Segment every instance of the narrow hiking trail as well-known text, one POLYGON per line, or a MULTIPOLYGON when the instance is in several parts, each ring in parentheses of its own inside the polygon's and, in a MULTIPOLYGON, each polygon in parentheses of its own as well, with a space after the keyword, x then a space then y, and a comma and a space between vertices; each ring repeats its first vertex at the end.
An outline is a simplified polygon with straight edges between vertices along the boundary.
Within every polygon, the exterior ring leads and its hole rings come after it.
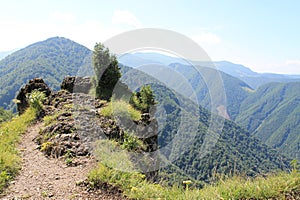
POLYGON ((108 200, 123 199, 122 197, 110 194, 104 191, 90 192, 75 184, 79 182, 85 180, 89 171, 94 167, 96 163, 93 159, 85 157, 79 160, 79 164, 74 167, 68 167, 63 160, 48 158, 36 148, 37 146, 33 140, 38 136, 40 128, 42 127, 42 122, 33 126, 31 126, 23 136, 19 145, 19 149, 22 159, 22 164, 20 172, 16 178, 5 191, 5 196, 0 199, 4 199, 59 199, 95 199, 108 200))

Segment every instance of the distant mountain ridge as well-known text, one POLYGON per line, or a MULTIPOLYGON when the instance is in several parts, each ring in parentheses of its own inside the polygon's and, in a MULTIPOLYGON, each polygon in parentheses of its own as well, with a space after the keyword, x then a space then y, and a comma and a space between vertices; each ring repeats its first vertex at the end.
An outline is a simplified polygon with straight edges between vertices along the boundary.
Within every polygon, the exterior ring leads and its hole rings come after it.
POLYGON ((256 89, 260 86, 267 83, 274 82, 300 82, 300 75, 288 75, 268 73, 259 73, 255 72, 248 68, 240 64, 235 64, 231 62, 225 61, 217 61, 205 62, 191 61, 176 57, 169 56, 153 52, 137 52, 139 53, 127 54, 119 58, 120 62, 126 65, 133 67, 137 67, 141 65, 153 64, 154 63, 156 64, 169 65, 173 63, 178 63, 186 65, 193 63, 192 64, 203 66, 210 66, 214 65, 217 69, 223 72, 239 79, 246 83, 254 89, 256 89))
POLYGON ((253 88, 256 89, 260 87, 262 85, 273 82, 287 83, 290 82, 300 82, 300 75, 287 75, 283 74, 265 73, 260 73, 254 72, 250 69, 242 65, 236 64, 226 61, 221 61, 217 62, 214 62, 217 68, 218 69, 226 73, 238 78, 242 80, 248 84, 253 88))

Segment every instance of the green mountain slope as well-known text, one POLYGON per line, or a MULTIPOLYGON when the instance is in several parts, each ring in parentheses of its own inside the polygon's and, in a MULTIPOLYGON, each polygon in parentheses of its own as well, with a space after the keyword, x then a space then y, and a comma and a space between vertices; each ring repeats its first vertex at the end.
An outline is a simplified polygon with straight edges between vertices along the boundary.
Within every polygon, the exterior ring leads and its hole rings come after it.
MULTIPOLYGON (((159 139, 161 146, 167 145, 169 142, 173 143, 170 155, 166 155, 172 160, 174 159, 173 165, 179 168, 187 175, 197 180, 209 181, 213 181, 216 175, 224 174, 228 175, 237 174, 246 174, 250 176, 254 176, 258 174, 263 174, 280 169, 286 169, 290 162, 285 157, 281 155, 276 151, 271 149, 258 140, 253 137, 246 131, 231 121, 225 120, 222 132, 209 132, 209 120, 212 117, 218 117, 210 114, 207 110, 200 107, 199 110, 200 115, 197 134, 191 135, 193 142, 189 143, 185 148, 181 148, 182 141, 172 141, 178 132, 180 122, 179 118, 180 112, 184 112, 181 106, 174 99, 165 97, 172 97, 172 92, 163 88, 153 87, 159 102, 163 102, 168 117, 166 121, 167 126, 162 129, 159 139), (211 134, 215 136, 208 139, 213 145, 207 149, 209 153, 202 157, 204 151, 202 148, 207 138, 207 134, 211 134), (216 143, 214 144, 215 137, 218 138, 216 143)), ((186 124, 186 130, 192 124, 186 124)), ((173 172, 168 167, 165 171, 173 172)), ((194 107, 190 105, 184 107, 194 107)), ((186 137, 181 139, 185 141, 186 137)))
POLYGON ((41 42, 38 42, 18 51, 13 53, 0 61, 0 106, 8 108, 12 106, 11 100, 16 97, 16 93, 20 88, 20 87, 34 77, 40 77, 44 79, 50 87, 56 90, 59 89, 61 83, 64 77, 68 75, 76 75, 79 68, 88 65, 90 65, 91 51, 85 47, 65 38, 58 37, 54 37, 41 42))
MULTIPOLYGON (((255 135, 264 142, 272 147, 276 147, 282 152, 295 158, 299 159, 300 140, 298 131, 299 129, 298 125, 300 120, 298 106, 297 96, 299 96, 299 89, 297 80, 297 76, 293 76, 293 80, 286 76, 274 75, 270 74, 266 77, 253 72, 242 66, 236 66, 229 72, 236 76, 240 76, 246 78, 256 78, 252 80, 260 84, 264 84, 257 79, 259 78, 266 82, 274 80, 282 82, 289 81, 296 81, 289 83, 270 83, 260 88, 256 91, 243 81, 235 77, 219 71, 223 82, 226 96, 227 113, 231 119, 243 126, 246 130, 255 135), (290 80, 282 80, 287 78, 290 80)), ((198 71, 187 65, 179 63, 174 63, 167 66, 185 77, 188 81, 195 92, 200 103, 205 108, 210 109, 211 97, 205 82, 201 76, 212 73, 213 69, 204 67, 200 67, 198 71)), ((218 64, 222 66, 227 63, 227 71, 233 63, 222 62, 218 64)), ((150 63, 148 60, 144 61, 149 65, 150 63)), ((143 53, 138 55, 142 58, 143 53)), ((142 65, 139 61, 137 65, 142 65)), ((148 54, 147 59, 150 59, 148 54)), ((122 60, 126 61, 124 57, 122 60)))
POLYGON ((136 82, 150 82, 158 103, 156 117, 158 122, 159 132, 158 138, 160 149, 160 153, 172 163, 161 170, 161 172, 168 180, 172 182, 172 174, 178 178, 179 174, 182 179, 182 173, 187 177, 191 177, 196 180, 210 182, 215 180, 217 175, 224 174, 228 175, 237 174, 246 174, 250 176, 267 173, 281 169, 286 170, 289 164, 289 160, 273 149, 264 144, 233 122, 224 119, 211 113, 202 107, 198 107, 194 102, 169 88, 152 76, 147 75, 140 71, 136 70, 131 70, 130 77, 125 74, 130 69, 122 65, 122 72, 124 75, 121 80, 130 86, 136 82), (224 125, 222 131, 218 129, 211 129, 210 119, 220 121, 224 121, 224 125), (191 132, 191 127, 195 127, 195 123, 197 128, 195 132, 191 132), (189 113, 188 120, 185 120, 185 113, 189 113))
POLYGON ((237 123, 242 125, 268 145, 275 147, 294 158, 300 159, 300 149, 299 151, 300 136, 299 132, 300 128, 300 83, 271 83, 261 87, 244 101, 241 106, 241 111, 236 120, 237 123))

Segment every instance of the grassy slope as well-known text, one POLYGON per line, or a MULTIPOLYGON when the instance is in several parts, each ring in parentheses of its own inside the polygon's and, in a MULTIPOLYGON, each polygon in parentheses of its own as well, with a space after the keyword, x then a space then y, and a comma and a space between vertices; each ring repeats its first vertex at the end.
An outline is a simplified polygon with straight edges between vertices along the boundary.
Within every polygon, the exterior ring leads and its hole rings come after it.
MULTIPOLYGON (((111 154, 106 159, 98 153, 98 158, 100 161, 97 167, 91 171, 88 178, 90 186, 96 188, 101 188, 107 184, 111 187, 122 189, 124 195, 130 198, 137 199, 220 199, 268 199, 272 198, 279 199, 284 199, 286 195, 298 195, 300 191, 300 176, 299 171, 294 170, 292 173, 279 173, 270 175, 267 177, 245 178, 240 176, 236 176, 232 178, 223 180, 222 179, 214 185, 206 185, 203 189, 189 188, 185 189, 181 186, 168 187, 163 184, 155 184, 147 182, 144 175, 138 172, 134 171, 130 162, 129 158, 125 153, 120 151, 119 153, 111 154), (120 155, 122 159, 123 166, 120 166, 120 155), (117 170, 122 168, 127 170, 117 170)), ((109 150, 117 148, 116 143, 107 141, 103 146, 103 142, 100 146, 102 152, 105 145, 109 150)))
POLYGON ((32 109, 28 109, 23 115, 13 118, 11 121, 1 124, 0 129, 0 193, 11 179, 17 174, 20 167, 20 159, 18 155, 18 152, 16 148, 17 144, 20 139, 20 135, 24 133, 29 125, 35 118, 35 111, 32 109))
POLYGON ((5 108, 0 107, 0 123, 11 120, 12 116, 13 118, 13 113, 11 111, 7 110, 3 109, 5 108))

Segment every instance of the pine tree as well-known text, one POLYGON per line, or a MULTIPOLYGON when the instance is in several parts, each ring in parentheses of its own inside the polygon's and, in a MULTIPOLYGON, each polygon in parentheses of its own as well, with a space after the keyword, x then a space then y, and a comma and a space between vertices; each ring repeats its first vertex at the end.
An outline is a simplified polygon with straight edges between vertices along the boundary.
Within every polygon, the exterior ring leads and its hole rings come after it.
POLYGON ((121 75, 120 69, 118 65, 118 62, 115 56, 110 54, 109 49, 104 46, 103 44, 99 43, 97 43, 94 48, 93 55, 93 64, 95 75, 95 79, 96 97, 105 100, 109 100, 112 96, 113 90, 121 75))
POLYGON ((151 106, 155 105, 156 104, 155 97, 153 93, 152 89, 150 85, 146 85, 148 86, 143 86, 139 92, 137 92, 133 93, 131 100, 131 104, 137 109, 143 112, 144 113, 149 113, 150 111, 151 106))

